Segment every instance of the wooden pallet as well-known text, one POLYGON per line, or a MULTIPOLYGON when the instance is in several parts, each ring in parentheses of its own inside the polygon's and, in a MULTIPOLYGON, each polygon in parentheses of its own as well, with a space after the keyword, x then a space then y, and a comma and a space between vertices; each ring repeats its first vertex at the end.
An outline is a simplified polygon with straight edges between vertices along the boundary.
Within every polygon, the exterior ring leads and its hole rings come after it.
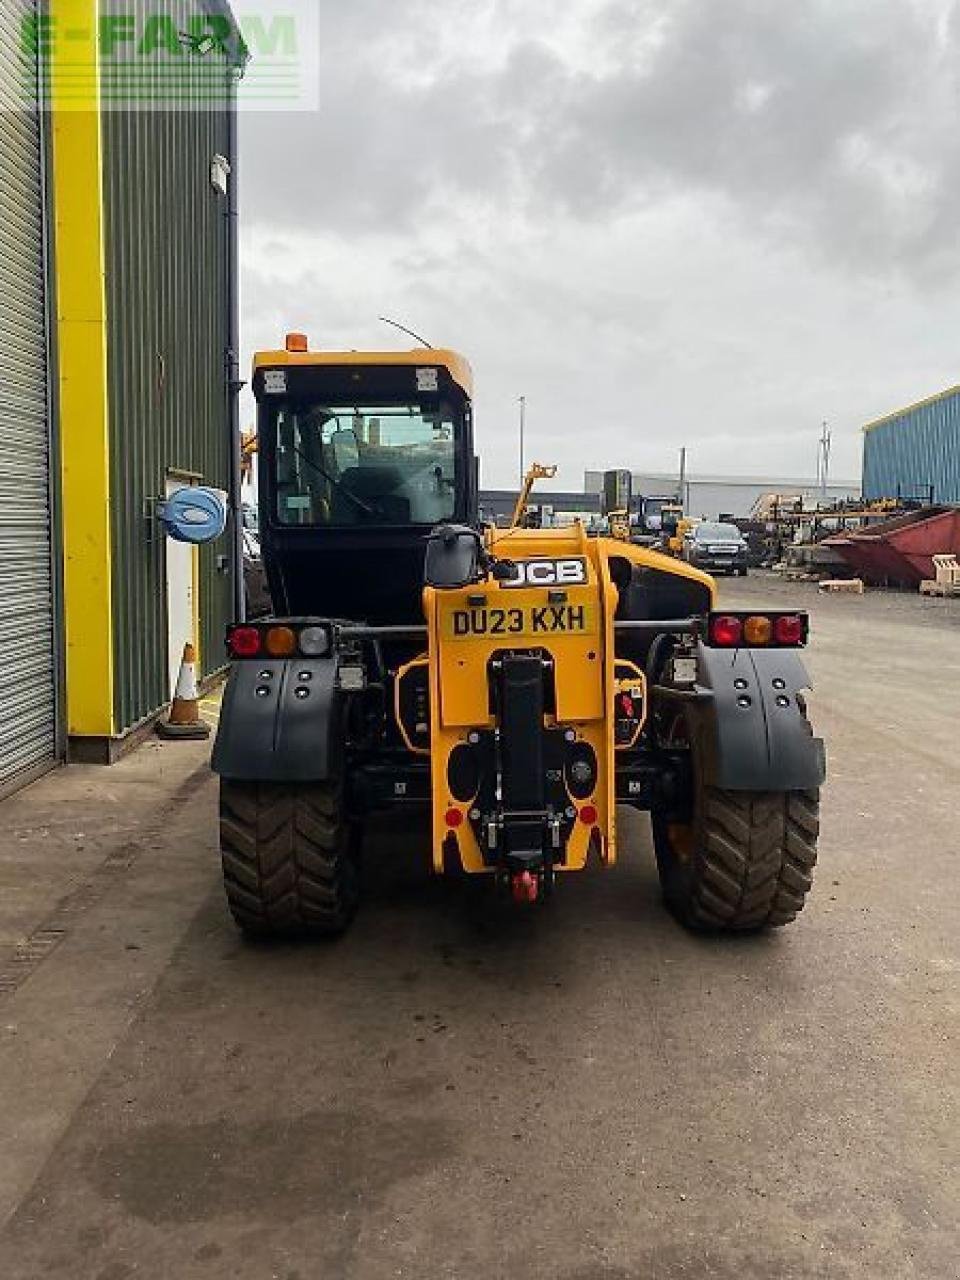
POLYGON ((833 593, 864 594, 865 588, 863 581, 857 577, 849 579, 826 579, 819 582, 819 592, 833 593))
POLYGON ((947 582, 939 582, 935 580, 925 580, 920 583, 920 594, 925 596, 948 597, 955 597, 960 596, 960 585, 947 582))

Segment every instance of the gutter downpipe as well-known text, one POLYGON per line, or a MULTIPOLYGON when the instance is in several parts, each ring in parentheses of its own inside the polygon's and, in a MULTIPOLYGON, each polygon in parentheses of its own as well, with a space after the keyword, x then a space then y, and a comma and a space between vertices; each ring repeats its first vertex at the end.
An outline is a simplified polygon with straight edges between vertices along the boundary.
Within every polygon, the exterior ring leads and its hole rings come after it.
POLYGON ((227 118, 227 144, 231 171, 229 176, 226 215, 227 224, 228 340, 225 356, 230 444, 230 466, 229 470, 230 504, 233 514, 231 555, 233 595, 233 617, 236 622, 245 620, 245 598, 243 568, 241 473, 241 448, 239 394, 245 384, 240 375, 239 352, 239 273, 238 195, 239 183, 237 97, 236 81, 231 67, 229 72, 231 79, 227 118))

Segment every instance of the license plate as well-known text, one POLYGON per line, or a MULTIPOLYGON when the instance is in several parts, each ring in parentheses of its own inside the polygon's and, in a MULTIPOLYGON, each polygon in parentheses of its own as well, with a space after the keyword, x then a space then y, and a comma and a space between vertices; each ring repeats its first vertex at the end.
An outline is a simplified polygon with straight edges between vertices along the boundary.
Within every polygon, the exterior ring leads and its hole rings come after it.
POLYGON ((543 639, 559 635, 579 635, 595 633, 596 626, 593 606, 585 604, 562 604, 558 605, 528 605, 512 607, 477 607, 447 610, 443 615, 443 637, 448 640, 468 640, 484 637, 502 638, 507 642, 519 639, 543 639))

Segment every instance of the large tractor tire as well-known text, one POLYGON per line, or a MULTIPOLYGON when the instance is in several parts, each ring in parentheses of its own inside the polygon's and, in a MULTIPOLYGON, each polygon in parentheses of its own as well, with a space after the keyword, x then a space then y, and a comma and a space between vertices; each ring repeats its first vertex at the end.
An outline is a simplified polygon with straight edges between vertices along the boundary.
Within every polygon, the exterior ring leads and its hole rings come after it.
POLYGON ((652 816, 655 850, 665 903, 682 924, 696 931, 729 931, 754 932, 791 923, 804 905, 816 860, 819 825, 819 792, 740 792, 700 786, 694 783, 693 809, 687 820, 678 822, 672 816, 655 810, 652 816))
POLYGON ((250 936, 287 938, 342 933, 351 922, 359 902, 359 873, 356 831, 345 818, 341 786, 333 782, 301 784, 244 783, 221 780, 220 831, 224 884, 229 907, 238 926, 250 936))

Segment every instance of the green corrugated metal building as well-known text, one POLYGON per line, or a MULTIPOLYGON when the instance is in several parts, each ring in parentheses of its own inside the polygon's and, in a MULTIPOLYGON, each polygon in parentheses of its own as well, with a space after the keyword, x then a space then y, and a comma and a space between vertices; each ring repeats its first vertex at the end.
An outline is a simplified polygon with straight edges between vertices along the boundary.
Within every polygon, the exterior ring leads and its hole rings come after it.
MULTIPOLYGON (((170 484, 195 482, 230 489, 230 326, 228 277, 231 269, 226 194, 213 187, 210 168, 230 156, 230 125, 225 111, 110 111, 104 115, 104 142, 107 335, 112 511, 114 706, 115 732, 121 735, 150 715, 169 698, 169 646, 178 640, 168 634, 168 558, 180 552, 159 533, 151 516, 154 503, 170 484)), ((196 579, 199 659, 202 672, 209 673, 221 665, 223 629, 233 609, 232 563, 224 539, 198 548, 196 579)))
POLYGON ((0 396, 0 414, 25 425, 0 492, 0 634, 29 616, 37 673, 0 712, 0 794, 63 758, 111 761, 147 728, 167 704, 184 642, 196 644, 200 677, 212 677, 223 665, 223 630, 241 594, 233 520, 220 540, 200 548, 170 541, 157 518, 157 505, 176 487, 200 482, 234 494, 236 486, 236 83, 246 55, 226 0, 126 0, 122 6, 102 0, 19 0, 0 20, 0 90, 7 106, 0 151, 15 168, 1 227, 6 294, 1 348, 16 355, 11 397, 0 396))

